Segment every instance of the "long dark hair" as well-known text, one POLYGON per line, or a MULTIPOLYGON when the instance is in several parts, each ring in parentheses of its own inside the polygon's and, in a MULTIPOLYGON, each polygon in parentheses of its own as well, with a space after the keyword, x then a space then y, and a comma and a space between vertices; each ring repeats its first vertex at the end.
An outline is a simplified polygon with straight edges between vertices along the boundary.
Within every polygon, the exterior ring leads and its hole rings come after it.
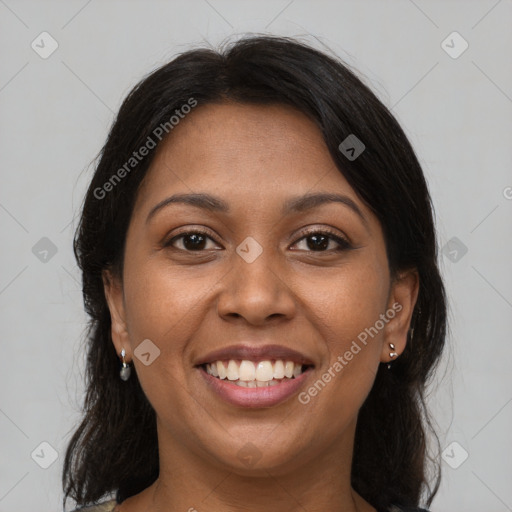
POLYGON ((296 40, 282 37, 255 36, 243 38, 218 51, 207 48, 188 51, 151 73, 132 90, 123 103, 100 154, 96 170, 86 194, 74 242, 74 252, 82 272, 84 304, 90 319, 87 335, 86 388, 82 420, 67 446, 62 477, 65 503, 70 496, 80 505, 95 503, 116 490, 118 502, 142 491, 158 478, 159 464, 155 413, 134 374, 126 383, 118 377, 119 360, 111 339, 111 320, 103 289, 102 271, 108 267, 122 275, 125 238, 137 192, 155 153, 155 149, 131 167, 126 166, 135 151, 145 145, 165 122, 171 138, 170 118, 193 98, 199 106, 212 102, 275 103, 291 105, 312 119, 322 132, 326 144, 340 172, 378 218, 383 230, 391 276, 403 269, 417 268, 421 286, 411 322, 413 332, 402 355, 393 363, 391 370, 380 364, 374 385, 359 413, 352 466, 352 484, 355 490, 377 509, 394 503, 405 506, 430 505, 440 483, 439 459, 431 457, 426 438, 431 430, 439 453, 439 446, 425 403, 425 391, 444 347, 447 317, 445 291, 437 264, 437 248, 432 204, 423 172, 409 141, 392 114, 346 64, 296 40), (366 145, 363 154, 351 161, 338 147, 352 133, 366 145))

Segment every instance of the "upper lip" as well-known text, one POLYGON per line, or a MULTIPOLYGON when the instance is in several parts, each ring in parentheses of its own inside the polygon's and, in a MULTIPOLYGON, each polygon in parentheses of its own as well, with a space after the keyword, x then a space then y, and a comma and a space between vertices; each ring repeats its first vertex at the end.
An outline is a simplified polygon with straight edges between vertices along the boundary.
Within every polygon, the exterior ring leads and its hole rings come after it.
POLYGON ((212 351, 201 357, 196 361, 196 366, 221 360, 277 360, 292 361, 299 364, 308 365, 313 365, 313 362, 306 356, 298 351, 281 345, 273 344, 262 345, 239 344, 212 351))

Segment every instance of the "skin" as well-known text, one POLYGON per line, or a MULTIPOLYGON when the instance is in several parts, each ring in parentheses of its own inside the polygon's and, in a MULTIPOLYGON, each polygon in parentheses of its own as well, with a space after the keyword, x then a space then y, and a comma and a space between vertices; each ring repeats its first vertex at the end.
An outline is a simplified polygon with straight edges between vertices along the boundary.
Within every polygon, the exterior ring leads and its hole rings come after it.
POLYGON ((104 271, 105 291, 112 317, 112 338, 118 355, 124 347, 148 399, 156 411, 161 475, 151 487, 121 503, 120 512, 163 511, 317 511, 371 512, 376 510, 350 487, 350 472, 357 414, 371 388, 380 363, 391 361, 389 342, 402 354, 419 286, 416 270, 402 272, 395 280, 390 276, 381 224, 346 181, 335 165, 316 125, 300 112, 283 105, 261 106, 227 103, 199 106, 175 127, 169 138, 162 143, 138 193, 127 235, 123 276, 104 271), (338 356, 345 353, 359 334, 378 320, 396 302, 403 307, 308 404, 301 404, 296 395, 273 407, 249 410, 228 404, 207 388, 194 364, 202 354, 247 340, 254 344, 276 343, 300 350, 316 363, 305 390, 333 366, 338 356), (146 225, 147 215, 156 204, 175 193, 205 192, 220 197, 230 205, 231 213, 212 213, 190 205, 174 204, 161 209, 146 225), (280 211, 285 200, 313 192, 334 192, 350 197, 363 213, 366 222, 344 204, 326 203, 309 210, 283 216, 280 211), (329 228, 352 244, 353 250, 336 251, 338 244, 332 238, 327 248, 317 249, 303 229, 314 231, 329 228), (263 247, 263 253, 251 264, 238 255, 235 248, 249 235, 263 247), (135 348, 148 338, 160 349, 160 355, 147 367, 134 354, 135 348), (176 239, 168 248, 163 243, 194 228, 207 229, 210 234, 198 252, 188 237, 176 239), (248 468, 237 454, 250 441, 262 458, 248 468))

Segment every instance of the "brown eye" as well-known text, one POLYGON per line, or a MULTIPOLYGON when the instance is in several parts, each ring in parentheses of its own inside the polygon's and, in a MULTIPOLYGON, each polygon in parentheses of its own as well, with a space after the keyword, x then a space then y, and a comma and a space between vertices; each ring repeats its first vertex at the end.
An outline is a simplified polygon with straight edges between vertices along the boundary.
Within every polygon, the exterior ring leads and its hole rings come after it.
POLYGON ((208 232, 199 230, 195 230, 191 231, 188 231, 175 236, 163 245, 166 247, 170 246, 181 250, 192 252, 199 252, 207 249, 207 241, 210 240, 214 241, 211 237, 208 232), (182 247, 176 247, 175 244, 178 240, 182 242, 182 247))
POLYGON ((341 251, 349 249, 352 247, 348 241, 341 237, 329 231, 311 231, 298 241, 306 240, 306 250, 314 252, 318 252, 341 251), (330 243, 332 246, 332 241, 339 246, 329 249, 330 243))

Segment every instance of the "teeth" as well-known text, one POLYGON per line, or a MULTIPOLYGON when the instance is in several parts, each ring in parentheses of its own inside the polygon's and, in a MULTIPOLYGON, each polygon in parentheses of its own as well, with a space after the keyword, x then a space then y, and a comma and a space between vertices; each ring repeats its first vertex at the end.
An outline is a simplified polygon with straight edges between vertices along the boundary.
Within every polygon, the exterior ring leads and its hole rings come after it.
POLYGON ((284 378, 285 375, 284 370, 284 364, 282 360, 277 360, 274 365, 274 378, 276 379, 280 379, 284 378))
POLYGON ((246 360, 242 360, 239 369, 239 379, 243 381, 253 381, 256 377, 256 372, 254 362, 246 360))
MULTIPOLYGON (((256 387, 266 387, 275 386, 279 384, 279 381, 275 380, 266 381, 266 382, 262 381, 258 381, 258 380, 246 382, 242 380, 236 380, 235 384, 241 387, 247 387, 251 388, 256 387)), ((291 380, 287 378, 283 380, 291 380)))
POLYGON ((284 367, 284 372, 286 377, 291 378, 292 378, 293 374, 294 367, 294 363, 291 361, 287 361, 284 367))
POLYGON ((239 374, 238 367, 237 363, 233 360, 230 360, 228 364, 227 371, 227 376, 228 380, 232 381, 240 379, 239 378, 239 374))
MULTIPOLYGON (((256 380, 266 382, 272 380, 274 372, 271 361, 262 361, 258 363, 256 370, 256 380)), ((300 367, 299 370, 300 372, 300 367)))
POLYGON ((218 377, 221 379, 225 379, 227 375, 225 366, 224 365, 222 361, 218 361, 216 364, 218 373, 218 377))
POLYGON ((227 361, 217 361, 206 365, 206 369, 207 373, 222 380, 227 379, 242 387, 262 387, 273 386, 284 380, 288 380, 300 376, 303 372, 303 366, 292 361, 276 360, 273 362, 269 360, 265 360, 255 363, 249 360, 231 360, 227 361))

